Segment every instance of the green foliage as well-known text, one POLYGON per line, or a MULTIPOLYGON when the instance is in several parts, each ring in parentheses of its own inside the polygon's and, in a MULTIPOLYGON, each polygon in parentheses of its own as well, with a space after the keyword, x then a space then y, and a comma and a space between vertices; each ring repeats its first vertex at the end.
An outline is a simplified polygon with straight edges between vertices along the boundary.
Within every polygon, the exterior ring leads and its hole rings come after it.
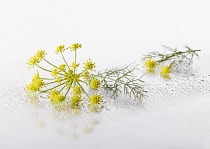
POLYGON ((117 98, 120 92, 121 93, 123 90, 123 93, 131 98, 133 97, 136 99, 142 99, 145 95, 146 91, 144 89, 142 84, 144 83, 141 79, 141 77, 137 77, 134 75, 134 71, 137 70, 138 70, 137 65, 130 64, 132 65, 126 65, 126 66, 109 69, 104 70, 103 72, 99 72, 97 76, 102 79, 101 80, 102 84, 102 88, 106 91, 110 91, 112 93, 111 97, 117 98))

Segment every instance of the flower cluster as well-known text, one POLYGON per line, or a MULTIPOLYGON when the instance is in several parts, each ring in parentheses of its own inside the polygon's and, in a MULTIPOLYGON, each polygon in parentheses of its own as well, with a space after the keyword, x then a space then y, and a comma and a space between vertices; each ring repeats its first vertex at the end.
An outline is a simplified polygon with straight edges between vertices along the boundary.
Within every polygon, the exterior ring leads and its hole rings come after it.
POLYGON ((143 67, 145 67, 147 72, 150 73, 154 73, 155 71, 155 69, 158 65, 158 63, 150 58, 146 59, 143 67))
POLYGON ((40 77, 39 73, 38 72, 33 76, 32 81, 30 84, 26 85, 25 90, 27 90, 27 94, 28 92, 30 96, 34 98, 37 98, 36 93, 37 92, 41 90, 41 89, 44 85, 45 84, 43 79, 41 78, 40 77))
POLYGON ((170 79, 171 71, 172 73, 172 68, 168 65, 163 67, 162 66, 162 71, 160 73, 161 77, 166 79, 170 79))
POLYGON ((188 66, 192 63, 194 56, 198 56, 197 52, 202 51, 200 50, 193 50, 190 48, 186 46, 185 48, 188 50, 184 51, 179 51, 176 49, 171 49, 173 48, 166 47, 169 51, 170 52, 165 54, 157 52, 152 52, 148 55, 145 56, 144 61, 144 66, 142 67, 146 68, 146 72, 149 73, 155 73, 155 71, 158 65, 163 65, 160 72, 160 76, 165 79, 170 79, 171 77, 172 72, 176 70, 178 68, 184 65, 187 66, 188 66))
POLYGON ((68 48, 71 49, 73 50, 71 51, 76 51, 77 49, 82 47, 82 44, 75 43, 73 44, 68 48))
MULTIPOLYGON (((158 66, 159 65, 161 64, 157 61, 153 60, 152 59, 150 56, 149 58, 145 58, 144 63, 143 68, 146 68, 146 72, 149 74, 151 74, 155 73, 155 71, 158 66)), ((162 67, 162 71, 160 72, 160 76, 165 79, 170 79, 171 77, 171 72, 173 71, 172 66, 168 65, 162 67)))
POLYGON ((93 70, 95 67, 95 63, 93 63, 90 59, 86 61, 87 62, 82 64, 84 64, 83 68, 88 71, 88 70, 93 71, 93 70))
POLYGON ((63 96, 64 95, 59 92, 60 91, 55 90, 51 90, 51 93, 49 94, 50 96, 49 97, 52 104, 57 104, 63 102, 66 98, 67 97, 63 96))
POLYGON ((64 45, 61 45, 57 47, 55 51, 58 55, 60 52, 64 52, 66 49, 65 50, 64 45))
POLYGON ((101 104, 103 102, 101 94, 94 94, 94 95, 90 97, 90 106, 97 106, 101 104))
POLYGON ((38 50, 40 51, 36 52, 36 54, 30 58, 26 64, 31 65, 29 66, 33 67, 39 63, 40 63, 40 62, 45 56, 46 55, 45 50, 38 50))
POLYGON ((51 63, 44 58, 46 54, 44 50, 38 51, 35 56, 31 57, 27 64, 33 67, 36 66, 45 71, 50 73, 51 78, 41 78, 38 72, 33 78, 32 81, 33 82, 26 86, 25 90, 31 95, 37 98, 36 93, 38 92, 43 94, 47 92, 49 98, 52 105, 63 104, 61 103, 66 103, 70 104, 70 107, 75 109, 80 108, 85 105, 86 101, 88 106, 96 108, 102 108, 103 100, 102 101, 103 96, 98 92, 100 92, 99 88, 101 87, 101 82, 97 75, 94 74, 95 63, 94 63, 89 59, 83 64, 82 69, 79 73, 77 69, 81 64, 76 62, 77 58, 76 55, 77 49, 83 46, 80 44, 76 43, 66 48, 62 45, 57 47, 55 51, 57 54, 61 53, 64 63, 57 66, 51 63), (69 65, 63 54, 67 49, 71 49, 75 56, 73 62, 72 60, 71 65, 69 65), (49 64, 53 68, 49 69, 45 69, 38 64, 42 59, 49 64), (86 91, 88 88, 92 90, 91 94, 86 91))

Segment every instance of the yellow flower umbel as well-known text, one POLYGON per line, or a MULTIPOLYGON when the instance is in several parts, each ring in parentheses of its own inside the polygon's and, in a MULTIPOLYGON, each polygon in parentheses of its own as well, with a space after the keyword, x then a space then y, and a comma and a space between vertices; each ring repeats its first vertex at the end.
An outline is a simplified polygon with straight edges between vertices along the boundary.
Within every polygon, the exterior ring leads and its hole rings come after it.
POLYGON ((70 100, 71 104, 71 107, 75 109, 76 107, 76 109, 80 107, 80 103, 82 100, 82 95, 83 91, 81 86, 75 86, 74 88, 73 86, 72 93, 71 102, 70 100))
POLYGON ((60 75, 59 77, 55 77, 55 81, 60 84, 61 84, 62 80, 62 77, 60 75))
MULTIPOLYGON (((30 65, 32 67, 33 67, 38 63, 41 61, 35 56, 32 56, 28 61, 26 64, 30 65)), ((29 68, 30 68, 31 67, 29 67, 29 68)))
POLYGON ((66 65, 64 64, 58 66, 59 71, 62 71, 60 72, 65 71, 66 65))
POLYGON ((67 98, 58 92, 60 91, 55 90, 51 90, 50 96, 49 97, 52 104, 58 104, 63 102, 63 101, 67 98))
POLYGON ((83 92, 82 87, 77 85, 78 86, 72 87, 72 93, 76 95, 81 95, 83 92))
POLYGON ((89 79, 90 77, 90 73, 87 71, 83 71, 82 76, 85 80, 85 81, 89 79))
POLYGON ((65 51, 64 46, 65 45, 61 45, 57 47, 55 51, 57 54, 58 54, 65 51))
POLYGON ((75 82, 79 82, 80 80, 80 76, 81 78, 80 74, 74 74, 73 77, 73 81, 75 82))
POLYGON ((72 51, 77 51, 75 50, 82 47, 82 44, 75 43, 73 44, 68 48, 72 49, 72 51))
POLYGON ((162 71, 160 73, 161 77, 166 79, 170 79, 171 72, 174 70, 170 67, 172 66, 167 65, 167 66, 162 67, 162 71))
POLYGON ((35 56, 39 59, 40 59, 40 60, 44 58, 46 54, 45 51, 46 50, 39 50, 36 54, 35 56))
POLYGON ((79 67, 80 64, 78 64, 74 62, 73 61, 70 67, 74 70, 78 69, 76 68, 79 67))
POLYGON ((150 59, 152 58, 150 58, 146 60, 143 67, 146 67, 146 71, 149 73, 154 73, 155 72, 155 68, 159 65, 158 64, 156 61, 152 60, 150 59))
POLYGON ((91 89, 97 90, 100 86, 101 85, 101 81, 99 79, 95 78, 91 80, 90 85, 91 89))
POLYGON ((91 106, 96 107, 100 105, 101 105, 102 101, 103 102, 101 94, 95 94, 92 96, 88 98, 90 99, 89 102, 90 103, 89 106, 91 106))
POLYGON ((44 50, 38 50, 40 51, 36 52, 35 56, 32 56, 28 61, 26 64, 31 65, 29 66, 33 67, 39 63, 40 63, 40 61, 44 58, 46 54, 44 50))
POLYGON ((93 70, 96 66, 95 67, 95 63, 93 63, 90 59, 86 61, 87 62, 82 64, 84 64, 83 68, 86 70, 88 70, 93 71, 93 70))
POLYGON ((23 89, 27 90, 27 94, 28 92, 30 97, 31 96, 37 98, 35 94, 36 94, 37 91, 40 91, 41 87, 44 86, 44 82, 43 79, 40 78, 39 73, 37 73, 33 76, 32 80, 32 83, 31 83, 25 86, 27 87, 23 89))
POLYGON ((80 63, 77 63, 77 48, 81 48, 82 44, 75 43, 65 49, 64 45, 58 46, 55 51, 57 54, 60 53, 63 59, 64 63, 57 66, 50 62, 43 57, 46 55, 44 50, 38 51, 35 56, 32 57, 28 63, 28 64, 32 66, 37 65, 41 69, 51 74, 49 78, 40 78, 38 73, 32 78, 32 83, 26 86, 26 90, 31 93, 35 95, 36 92, 39 92, 43 94, 47 93, 50 100, 51 104, 55 107, 62 105, 70 105, 71 108, 76 109, 81 108, 81 106, 89 105, 86 103, 90 101, 91 105, 97 105, 101 104, 102 96, 95 93, 100 91, 97 89, 100 87, 101 83, 99 79, 95 75, 91 73, 95 67, 95 63, 93 63, 90 59, 86 61, 81 71, 79 72, 80 63), (67 49, 72 49, 74 55, 74 59, 70 65, 68 64, 68 60, 66 60, 63 53, 67 49), (36 64, 42 60, 42 59, 52 67, 50 69, 46 69, 36 64), (89 93, 85 91, 85 86, 94 90, 91 91, 96 95, 90 97, 89 93), (43 83, 45 79, 46 83, 43 83), (88 101, 83 101, 85 99, 88 101))
POLYGON ((52 69, 51 73, 52 77, 54 77, 58 75, 59 73, 57 68, 53 68, 55 69, 52 69))

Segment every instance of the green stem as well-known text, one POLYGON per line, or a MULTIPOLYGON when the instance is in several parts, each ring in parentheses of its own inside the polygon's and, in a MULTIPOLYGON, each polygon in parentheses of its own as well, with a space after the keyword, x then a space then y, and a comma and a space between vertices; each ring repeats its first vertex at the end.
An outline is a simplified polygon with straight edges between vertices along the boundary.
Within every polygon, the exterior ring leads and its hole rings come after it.
POLYGON ((56 88, 68 82, 68 81, 65 82, 52 88, 42 91, 41 92, 43 93, 56 88))
POLYGON ((69 65, 68 64, 64 57, 63 53, 61 52, 62 57, 68 68, 70 69, 69 65))
POLYGON ((41 78, 41 79, 48 80, 55 80, 53 79, 45 78, 41 78))
MULTIPOLYGON (((76 58, 77 54, 75 49, 75 54, 74 61, 76 65, 76 58)), ((76 72, 76 71, 74 68, 74 76, 76 72)))
MULTIPOLYGON (((51 72, 53 71, 45 69, 37 64, 35 65, 37 66, 41 69, 45 71, 51 72)), ((65 74, 58 73, 58 74, 63 75, 65 74)))
POLYGON ((143 74, 139 79, 140 79, 147 74, 149 73, 147 72, 143 74))
POLYGON ((116 81, 124 77, 125 76, 129 73, 133 71, 133 70, 134 69, 130 70, 118 78, 117 77, 116 81))
MULTIPOLYGON (((52 82, 44 84, 45 85, 53 84, 54 83, 58 83, 55 81, 53 82, 52 82)), ((61 80, 61 82, 63 81, 65 80, 61 80)))
POLYGON ((79 81, 87 85, 89 84, 81 80, 79 81))
POLYGON ((48 61, 44 58, 43 58, 46 62, 52 66, 57 68, 58 67, 54 65, 48 61))
POLYGON ((59 94, 64 88, 68 85, 64 85, 61 89, 60 91, 59 89, 59 94))
POLYGON ((166 55, 166 57, 158 61, 157 62, 157 63, 161 63, 166 61, 169 60, 170 60, 170 58, 180 55, 186 52, 177 52, 175 53, 174 53, 166 55))
POLYGON ((65 95, 66 96, 70 90, 73 82, 71 82, 70 86, 67 91, 65 95))
POLYGON ((57 82, 56 81, 52 82, 43 84, 46 85, 52 84, 57 82))
POLYGON ((200 51, 202 50, 193 50, 191 51, 196 52, 200 51))
MULTIPOLYGON (((43 58, 47 63, 56 68, 58 68, 58 67, 48 61, 44 58, 43 58)), ((58 73, 61 75, 64 75, 60 73, 58 73)), ((64 72, 66 72, 65 69, 64 72)), ((67 66, 68 66, 68 65, 67 64, 67 66)))
POLYGON ((76 59, 77 53, 75 49, 75 51, 75 62, 76 64, 76 59))
MULTIPOLYGON (((118 82, 123 85, 126 85, 127 83, 123 81, 119 80, 119 78, 117 79, 113 79, 109 77, 106 77, 106 78, 115 82, 118 82)), ((146 73, 139 78, 139 79, 143 77, 145 74, 146 76, 146 73)), ((102 78, 103 78, 103 76, 95 75, 102 78)))
MULTIPOLYGON (((181 55, 187 53, 189 53, 187 55, 191 53, 194 53, 202 50, 193 50, 188 47, 185 48, 188 48, 188 50, 184 52, 181 52, 181 51, 169 54, 166 55, 166 57, 156 62, 160 63, 168 60, 169 60, 173 57, 178 57, 176 56, 181 55)), ((185 57, 186 57, 186 56, 185 55, 185 57)))
POLYGON ((82 89, 88 98, 89 98, 89 96, 86 92, 82 86, 79 82, 76 82, 82 89))
POLYGON ((48 70, 43 68, 37 64, 35 65, 37 66, 41 69, 45 71, 51 72, 53 71, 48 70))

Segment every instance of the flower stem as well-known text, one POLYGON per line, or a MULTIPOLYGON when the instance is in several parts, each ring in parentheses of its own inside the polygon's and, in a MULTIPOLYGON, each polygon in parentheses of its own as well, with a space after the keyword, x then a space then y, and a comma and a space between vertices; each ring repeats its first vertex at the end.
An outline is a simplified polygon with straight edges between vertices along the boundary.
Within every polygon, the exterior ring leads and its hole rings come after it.
POLYGON ((43 84, 46 85, 52 84, 57 82, 56 81, 52 82, 43 84))
POLYGON ((41 69, 45 71, 51 72, 53 71, 48 70, 43 68, 37 64, 35 65, 37 66, 41 69))
POLYGON ((64 57, 63 53, 61 52, 62 57, 68 68, 70 69, 69 65, 68 64, 64 57))
POLYGON ((73 82, 71 82, 70 86, 67 91, 65 95, 66 97, 69 92, 71 88, 73 82))
POLYGON ((55 80, 52 78, 53 79, 46 78, 42 78, 40 79, 49 80, 55 80))
POLYGON ((81 80, 79 81, 87 85, 89 84, 81 80))
POLYGON ((59 94, 64 88, 68 85, 64 85, 61 89, 60 91, 59 89, 59 94))
POLYGON ((66 97, 69 92, 71 87, 69 87, 65 95, 66 97))
POLYGON ((43 58, 48 64, 52 65, 52 66, 57 68, 58 67, 54 65, 44 58, 43 58))
MULTIPOLYGON (((74 60, 76 65, 76 58, 77 54, 75 49, 75 55, 74 60)), ((76 72, 76 71, 74 68, 74 76, 76 72)))
MULTIPOLYGON (((52 83, 57 83, 57 81, 53 81, 55 82, 46 83, 45 85, 54 84, 52 83)), ((62 80, 60 81, 65 81, 63 80, 62 80)))
POLYGON ((67 80, 66 82, 65 82, 61 84, 51 88, 43 91, 40 91, 43 93, 56 88, 68 82, 67 80))
POLYGON ((75 49, 75 51, 75 64, 76 62, 77 53, 75 49))
POLYGON ((89 96, 86 92, 81 84, 77 81, 76 83, 80 86, 88 98, 89 98, 89 96))

